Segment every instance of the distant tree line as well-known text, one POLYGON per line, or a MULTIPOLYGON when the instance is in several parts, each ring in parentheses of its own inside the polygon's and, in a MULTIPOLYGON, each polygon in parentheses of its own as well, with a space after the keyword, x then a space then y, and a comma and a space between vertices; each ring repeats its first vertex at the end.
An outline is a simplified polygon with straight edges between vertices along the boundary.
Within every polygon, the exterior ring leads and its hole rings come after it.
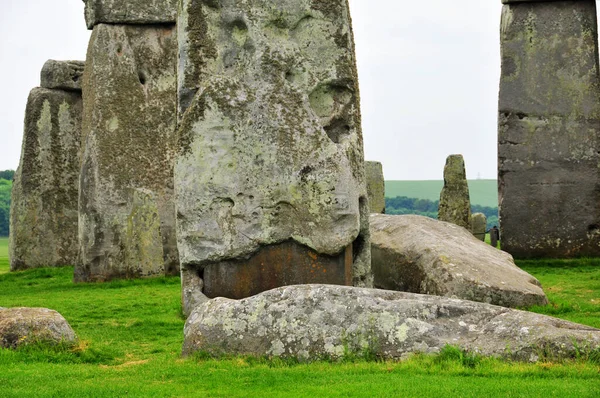
POLYGON ((0 179, 9 180, 7 181, 12 181, 14 177, 15 171, 13 170, 3 170, 5 171, 0 171, 0 179))
POLYGON ((0 236, 9 236, 10 212, 10 205, 12 185, 12 180, 14 172, 11 174, 5 174, 6 172, 2 171, 0 174, 0 236), (6 180, 4 177, 11 177, 6 180))
MULTIPOLYGON (((437 219, 438 213, 439 201, 431 201, 426 199, 410 198, 402 196, 392 198, 385 198, 386 206, 386 214, 398 215, 415 214, 437 219)), ((487 219, 487 228, 489 229, 495 225, 499 225, 498 220, 498 208, 487 207, 478 205, 472 205, 471 208, 472 213, 482 213, 486 215, 487 219)))

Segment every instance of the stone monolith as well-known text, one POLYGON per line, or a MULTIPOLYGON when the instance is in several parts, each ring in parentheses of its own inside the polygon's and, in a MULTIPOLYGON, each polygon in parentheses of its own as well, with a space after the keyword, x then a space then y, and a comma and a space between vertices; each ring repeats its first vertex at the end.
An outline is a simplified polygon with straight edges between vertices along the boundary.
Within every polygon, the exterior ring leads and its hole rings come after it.
POLYGON ((595 0, 583 1, 529 2, 505 2, 502 13, 501 43, 502 49, 502 69, 499 105, 499 190, 502 248, 517 257, 563 257, 600 255, 600 202, 599 177, 600 147, 598 141, 600 134, 600 83, 598 71, 598 37, 595 0))
POLYGON ((77 259, 78 204, 78 180, 80 160, 82 109, 82 101, 81 92, 77 90, 73 77, 79 76, 81 62, 71 62, 49 61, 44 67, 42 73, 42 86, 68 88, 72 91, 43 88, 36 88, 31 91, 26 107, 20 164, 15 174, 11 202, 10 239, 10 262, 12 271, 42 267, 52 267, 74 265, 77 259), (64 75, 63 71, 72 69, 76 71, 64 75))
POLYGON ((385 213, 385 183, 382 164, 379 162, 367 161, 365 164, 365 170, 367 185, 367 189, 369 200, 370 213, 385 213))
MULTIPOLYGON (((180 52, 179 76, 180 144, 175 170, 178 244, 184 279, 192 277, 207 296, 244 297, 281 285, 317 282, 339 284, 371 285, 367 198, 355 54, 347 0, 279 2, 256 0, 241 3, 221 1, 203 2, 184 0, 179 13, 178 25, 180 52)), ((189 295, 190 281, 183 280, 189 295)))
POLYGON ((475 237, 482 241, 485 241, 486 232, 487 228, 487 217, 482 213, 473 213, 471 219, 471 231, 475 237))
POLYGON ((80 250, 78 264, 75 269, 75 281, 100 281, 122 277, 134 278, 179 273, 175 233, 175 215, 173 197, 173 166, 176 144, 176 64, 177 50, 175 25, 149 25, 145 26, 100 24, 95 26, 90 40, 83 82, 83 97, 84 105, 83 132, 85 143, 81 172, 81 191, 79 205, 79 228, 80 250))
POLYGON ((177 4, 178 0, 83 0, 85 4, 85 18, 88 29, 91 29, 98 24, 104 23, 111 24, 174 24, 176 20, 177 4))
POLYGON ((463 227, 471 231, 471 209, 468 184, 466 176, 464 160, 462 155, 450 155, 447 159, 444 171, 444 186, 441 192, 439 205, 438 216, 438 220, 449 222, 463 227))

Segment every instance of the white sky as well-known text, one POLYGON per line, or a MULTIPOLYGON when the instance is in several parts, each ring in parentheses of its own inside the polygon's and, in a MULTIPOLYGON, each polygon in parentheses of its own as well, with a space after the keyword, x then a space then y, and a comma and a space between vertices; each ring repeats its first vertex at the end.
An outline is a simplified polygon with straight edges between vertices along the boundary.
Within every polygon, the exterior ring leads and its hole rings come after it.
MULTIPOLYGON (((366 159, 382 161, 387 180, 409 180, 442 179, 443 169, 447 155, 457 153, 464 154, 469 178, 496 178, 496 129, 498 85, 500 70, 499 30, 501 6, 500 0, 465 0, 458 2, 443 0, 416 1, 400 0, 350 0, 354 25, 362 100, 363 126, 366 159)), ((0 122, 0 170, 17 168, 19 160, 26 100, 30 89, 39 85, 39 73, 46 59, 84 60, 89 34, 85 26, 82 0, 0 0, 0 122)))

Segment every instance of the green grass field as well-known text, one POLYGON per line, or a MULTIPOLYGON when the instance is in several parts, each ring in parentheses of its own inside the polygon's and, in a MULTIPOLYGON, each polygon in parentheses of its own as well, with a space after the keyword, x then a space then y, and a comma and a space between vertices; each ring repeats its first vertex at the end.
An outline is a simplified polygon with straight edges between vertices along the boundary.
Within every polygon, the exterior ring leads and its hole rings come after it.
POLYGON ((8 246, 8 238, 2 237, 0 237, 0 274, 8 272, 9 268, 8 246))
MULTIPOLYGON (((411 198, 427 199, 433 201, 439 200, 441 190, 444 184, 443 180, 430 180, 426 181, 385 181, 385 197, 391 197, 403 196, 411 198)), ((498 207, 497 180, 469 180, 470 199, 472 204, 490 207, 498 207)))
MULTIPOLYGON (((29 347, 18 351, 0 350, 0 397, 110 397, 123 396, 146 397, 279 397, 283 396, 306 397, 382 397, 395 396, 418 397, 482 397, 600 397, 600 361, 579 360, 563 363, 544 362, 537 364, 514 363, 465 355, 450 347, 439 356, 419 356, 403 362, 368 362, 359 360, 336 363, 326 362, 300 364, 289 361, 249 358, 215 359, 181 358, 183 320, 179 304, 179 278, 173 278, 76 285, 71 283, 73 268, 31 270, 9 274, 5 239, 0 239, 0 307, 29 306, 54 308, 64 315, 79 335, 81 342, 74 350, 29 347)), ((523 267, 537 276, 544 284, 552 305, 534 310, 600 327, 600 260, 585 260, 582 264, 575 262, 526 262, 523 267)))

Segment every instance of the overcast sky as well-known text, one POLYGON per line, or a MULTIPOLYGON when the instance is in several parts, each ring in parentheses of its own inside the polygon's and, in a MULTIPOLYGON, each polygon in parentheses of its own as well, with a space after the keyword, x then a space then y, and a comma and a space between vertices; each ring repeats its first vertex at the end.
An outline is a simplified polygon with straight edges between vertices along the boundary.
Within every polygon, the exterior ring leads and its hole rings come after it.
MULTIPOLYGON (((496 122, 498 86, 500 70, 499 42, 500 0, 464 0, 457 3, 446 0, 413 1, 401 0, 350 0, 356 42, 362 102, 363 126, 366 159, 382 161, 386 180, 416 180, 441 179, 446 155, 458 153, 464 154, 469 178, 496 179, 496 122)), ((0 170, 17 168, 20 154, 25 104, 30 89, 39 85, 39 73, 46 59, 84 59, 89 35, 85 25, 82 0, 0 0, 0 125, 0 170)))

